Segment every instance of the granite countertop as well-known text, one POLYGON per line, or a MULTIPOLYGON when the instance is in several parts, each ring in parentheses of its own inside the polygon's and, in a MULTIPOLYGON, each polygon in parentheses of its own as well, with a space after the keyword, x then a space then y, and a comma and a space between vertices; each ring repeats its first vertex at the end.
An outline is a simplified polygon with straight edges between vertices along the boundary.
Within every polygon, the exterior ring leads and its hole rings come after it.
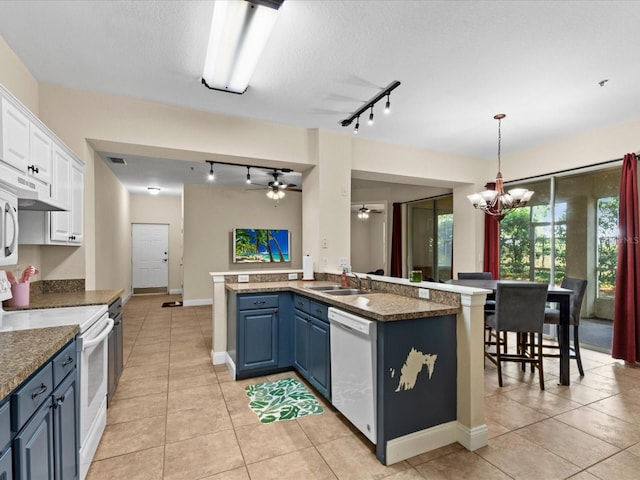
POLYGON ((298 280, 298 281, 240 283, 229 283, 225 285, 228 290, 239 294, 258 293, 282 291, 292 291, 323 302, 352 313, 362 315, 377 321, 388 321, 403 320, 457 314, 461 309, 441 303, 390 293, 372 293, 344 296, 337 296, 319 291, 312 290, 308 287, 335 285, 335 282, 321 281, 306 282, 298 280))
POLYGON ((75 337, 78 331, 78 325, 14 331, 0 333, 0 402, 65 345, 75 337))
POLYGON ((36 293, 32 292, 29 301, 29 305, 21 307, 4 307, 6 311, 24 310, 31 309, 58 308, 80 306, 110 304, 125 293, 123 289, 114 289, 112 290, 94 290, 74 292, 36 293))

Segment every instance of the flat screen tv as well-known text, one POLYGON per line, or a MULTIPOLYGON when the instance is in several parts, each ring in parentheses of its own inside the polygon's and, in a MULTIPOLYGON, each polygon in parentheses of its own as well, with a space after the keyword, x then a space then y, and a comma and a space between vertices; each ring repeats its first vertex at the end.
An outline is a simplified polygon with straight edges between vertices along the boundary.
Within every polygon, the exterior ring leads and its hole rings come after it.
POLYGON ((281 262, 290 262, 290 233, 288 230, 276 229, 263 229, 235 228, 233 231, 233 263, 258 263, 281 262))

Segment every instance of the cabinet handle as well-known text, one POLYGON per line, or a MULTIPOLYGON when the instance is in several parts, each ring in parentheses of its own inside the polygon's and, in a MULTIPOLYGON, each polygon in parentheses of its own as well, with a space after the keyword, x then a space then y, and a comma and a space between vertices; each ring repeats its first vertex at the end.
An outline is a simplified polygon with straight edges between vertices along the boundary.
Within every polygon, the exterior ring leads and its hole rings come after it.
POLYGON ((63 403, 65 399, 65 395, 64 394, 56 398, 57 405, 58 404, 59 404, 63 403))
POLYGON ((34 165, 31 165, 27 167, 32 173, 39 173, 39 168, 34 165))
POLYGON ((253 301, 254 305, 261 305, 266 303, 266 301, 254 301, 254 303, 253 301))
POLYGON ((47 386, 43 383, 42 383, 39 390, 32 393, 31 395, 32 399, 34 399, 45 392, 47 390, 47 386))
POLYGON ((74 362, 73 358, 69 356, 62 364, 63 367, 68 365, 74 362))
POLYGON ((76 238, 76 237, 74 234, 73 236, 69 236, 69 240, 75 240, 76 238))

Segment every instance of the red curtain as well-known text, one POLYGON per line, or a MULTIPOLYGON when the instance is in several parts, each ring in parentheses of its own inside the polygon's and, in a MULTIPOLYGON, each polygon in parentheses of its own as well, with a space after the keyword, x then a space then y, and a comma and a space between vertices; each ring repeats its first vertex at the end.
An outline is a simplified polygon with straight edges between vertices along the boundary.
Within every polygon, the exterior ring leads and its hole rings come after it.
MULTIPOLYGON (((483 271, 492 273, 492 279, 500 279, 499 270, 499 223, 495 217, 485 213, 484 230, 484 246, 483 271)), ((495 183, 491 182, 486 184, 485 188, 491 190, 495 189, 495 183)))
POLYGON ((638 200, 637 165, 636 154, 626 154, 623 161, 620 189, 619 208, 619 229, 616 286, 614 305, 613 336, 612 357, 625 360, 630 363, 640 362, 640 264, 638 200))
POLYGON ((392 226, 391 253, 391 277, 402 277, 402 203, 393 203, 392 226))

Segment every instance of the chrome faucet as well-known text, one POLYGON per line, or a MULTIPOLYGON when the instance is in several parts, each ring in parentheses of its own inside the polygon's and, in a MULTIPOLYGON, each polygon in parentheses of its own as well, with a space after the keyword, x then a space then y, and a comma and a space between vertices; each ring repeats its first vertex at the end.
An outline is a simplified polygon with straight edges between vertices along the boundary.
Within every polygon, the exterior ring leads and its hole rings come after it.
POLYGON ((361 289, 361 279, 357 274, 352 272, 352 275, 356 278, 357 286, 358 289, 361 289))
POLYGON ((367 275, 366 277, 367 281, 367 289, 370 291, 372 291, 372 279, 371 277, 367 275))

